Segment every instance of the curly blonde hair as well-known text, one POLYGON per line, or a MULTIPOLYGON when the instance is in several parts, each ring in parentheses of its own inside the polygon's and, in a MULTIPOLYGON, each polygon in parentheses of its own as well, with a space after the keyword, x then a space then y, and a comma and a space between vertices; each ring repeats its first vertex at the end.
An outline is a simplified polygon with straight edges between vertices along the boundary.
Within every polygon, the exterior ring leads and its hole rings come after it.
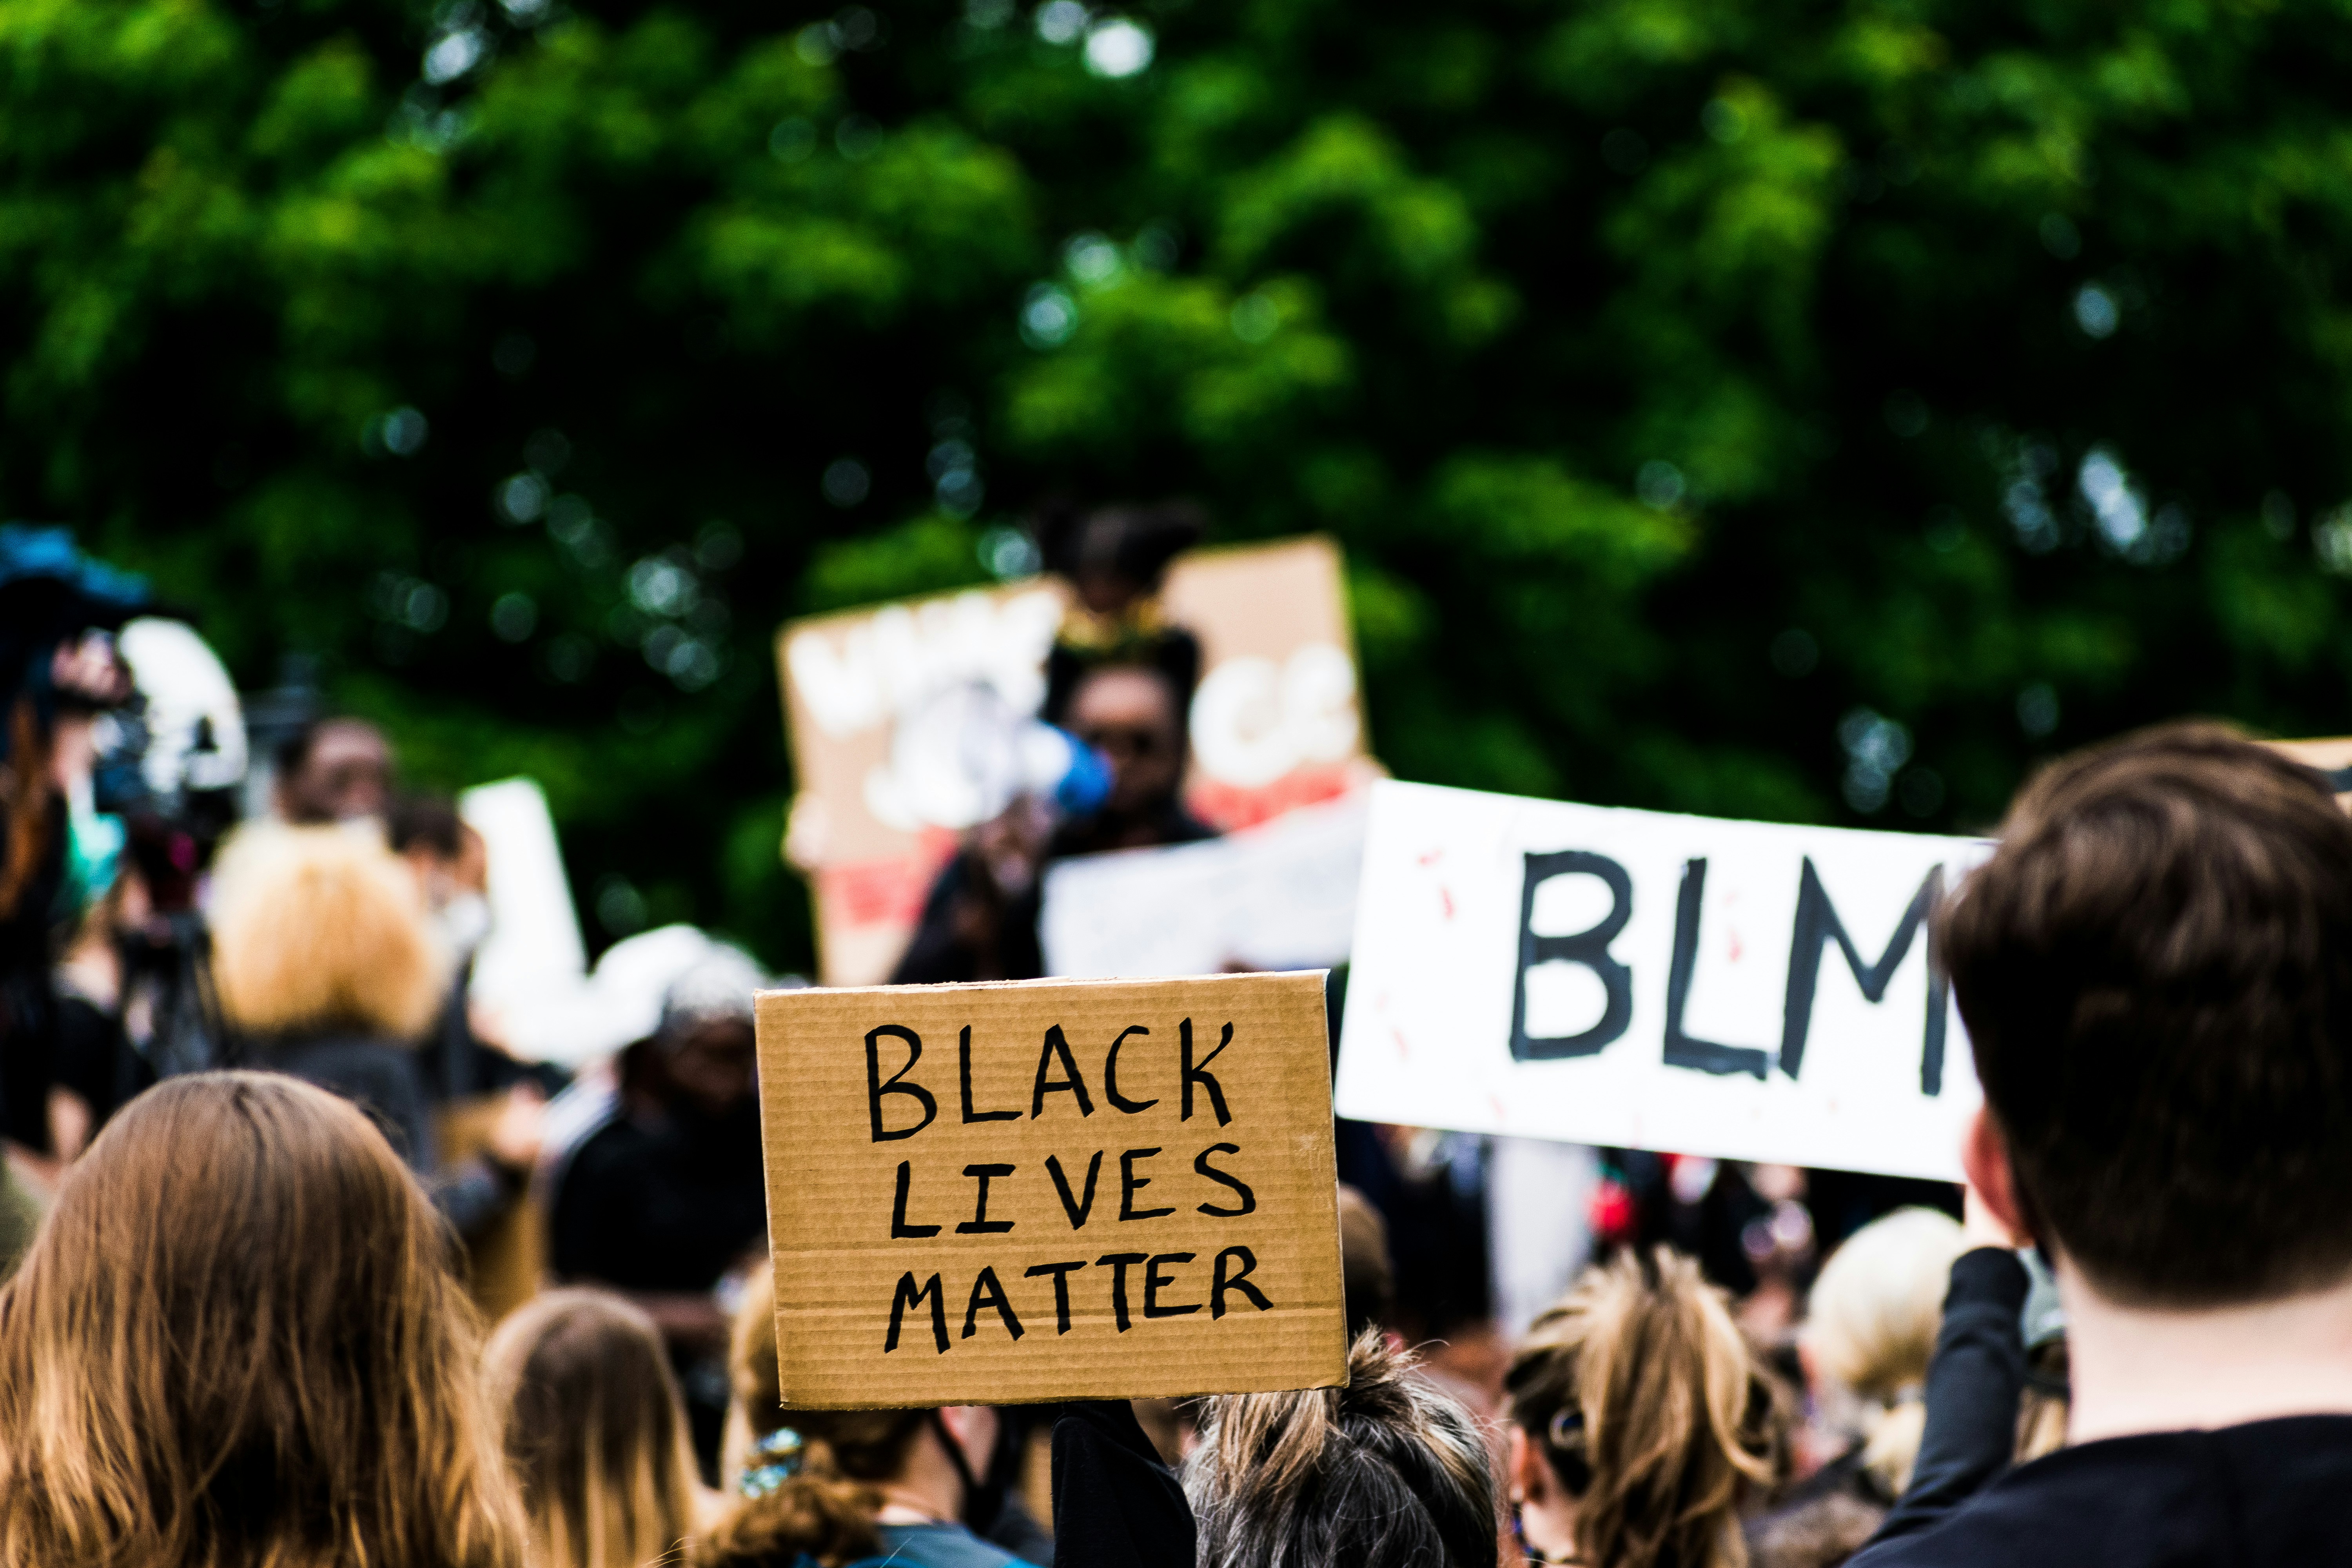
POLYGON ((449 965, 425 916, 420 890, 407 868, 379 843, 349 826, 269 827, 241 834, 223 855, 216 879, 213 970, 226 1020, 246 1034, 267 1037, 343 1031, 412 1039, 423 1034, 445 999, 449 965))

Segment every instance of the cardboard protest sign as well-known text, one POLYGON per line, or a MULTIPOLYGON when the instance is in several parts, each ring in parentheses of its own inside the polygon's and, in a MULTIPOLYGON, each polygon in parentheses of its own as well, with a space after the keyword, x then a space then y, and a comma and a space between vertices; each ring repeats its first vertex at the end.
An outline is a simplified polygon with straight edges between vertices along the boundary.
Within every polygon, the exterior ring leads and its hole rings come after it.
POLYGON ((1344 1383, 1345 1340, 1322 973, 1140 982, 1059 982, 767 992, 758 998, 760 1073, 782 1392, 789 1407, 888 1407, 1292 1389, 1344 1383))
POLYGON ((1961 1024, 1928 949, 1927 920, 1934 902, 1989 850, 1980 840, 1771 825, 1569 805, 1387 783, 1374 787, 1336 1100, 1340 1114, 1369 1120, 1958 1181, 1964 1125, 1981 1098, 1961 1024))
POLYGON ((1048 972, 1072 977, 1208 973, 1234 968, 1270 970, 1339 964, 1349 955, 1363 850, 1366 803, 1362 793, 1346 799, 1298 809, 1265 824, 1196 844, 1071 858, 1046 871, 1038 930, 1048 972))
MULTIPOLYGON (((829 984, 869 984, 886 977, 900 954, 932 881, 963 831, 990 808, 971 775, 971 726, 998 714, 1034 715, 1045 694, 1045 663, 1063 618, 1068 591, 1056 578, 1039 579, 793 621, 778 632, 777 654, 798 787, 789 855, 813 874, 822 978, 829 984)), ((1343 794, 1361 779, 1366 764, 1339 551, 1328 539, 1308 538, 1265 545, 1196 551, 1173 562, 1160 598, 1167 620, 1198 637, 1202 671, 1188 719, 1192 752, 1185 790, 1188 807, 1218 828, 1239 827, 1343 794)))

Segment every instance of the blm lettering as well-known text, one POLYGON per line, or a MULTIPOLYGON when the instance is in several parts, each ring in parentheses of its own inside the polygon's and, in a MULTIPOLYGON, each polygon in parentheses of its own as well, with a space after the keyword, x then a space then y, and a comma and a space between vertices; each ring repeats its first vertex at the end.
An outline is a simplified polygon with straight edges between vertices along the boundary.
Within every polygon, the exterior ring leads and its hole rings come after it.
MULTIPOLYGON (((1610 952, 1634 912, 1634 880, 1621 862, 1593 851, 1525 853, 1509 1047, 1516 1060, 1546 1060, 1597 1055, 1627 1033, 1632 1024, 1633 968, 1610 952), (1582 965, 1601 984, 1605 999, 1601 1018, 1590 1028, 1572 1036, 1531 1037, 1527 1026, 1527 972, 1547 962, 1582 965), (1591 927, 1568 935, 1538 934, 1533 928, 1538 889, 1554 878, 1580 874, 1596 877, 1611 893, 1610 910, 1591 927)), ((1799 868, 1779 1050, 1726 1045, 1691 1036, 1683 1023, 1696 971, 1708 859, 1686 858, 1678 883, 1663 1024, 1664 1065, 1715 1075, 1745 1074, 1762 1080, 1775 1064, 1791 1080, 1801 1074, 1823 956, 1833 943, 1867 1003, 1881 1004, 1892 979, 1921 936, 1945 885, 1945 867, 1930 868, 1876 959, 1865 962, 1808 855, 1799 868)), ((1920 1091, 1931 1099, 1942 1093, 1950 984, 1927 942, 1928 984, 1920 1056, 1920 1091)))

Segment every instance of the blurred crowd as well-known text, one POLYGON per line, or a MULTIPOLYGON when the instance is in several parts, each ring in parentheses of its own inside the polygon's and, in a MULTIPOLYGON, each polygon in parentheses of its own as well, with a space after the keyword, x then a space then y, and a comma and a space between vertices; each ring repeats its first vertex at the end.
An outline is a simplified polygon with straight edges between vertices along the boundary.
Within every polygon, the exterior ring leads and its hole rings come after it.
MULTIPOLYGON (((50 531, 0 535, 0 659, 9 679, 0 764, 0 1563, 530 1564, 972 1568, 1571 1563, 1621 1568, 2159 1558, 2078 1552, 2103 1508, 2152 1496, 2200 1500, 2171 1541, 2235 1542, 2245 1563, 2345 1542, 2300 1514, 2351 1470, 2352 1405, 2352 1311, 2330 1322, 2342 1369, 2305 1365, 2292 1331, 2252 1345, 2213 1310, 2344 1294, 2352 1249, 2334 1208, 2352 1088, 2352 829, 2315 775, 2211 727, 2158 732, 2054 769, 2021 795, 2001 848, 1938 931, 1990 1103, 1969 1144, 1970 1189, 1628 1151, 1585 1151, 1343 1122, 1337 1130, 1351 1379, 1339 1390, 1055 1406, 825 1412, 782 1410, 766 1232, 752 997, 780 979, 730 942, 675 927, 604 955, 654 1000, 617 1048, 560 1063, 527 1058, 471 983, 493 921, 491 850, 456 800, 407 790, 385 735, 361 718, 298 713, 254 763, 216 662, 147 591, 50 531), (2239 1360, 2174 1402, 2162 1354, 2110 1370, 2168 1331, 2186 1368, 2239 1360), (2151 1447, 2175 1426, 2237 1435, 2209 1451, 2151 1447)), ((1057 774, 974 826, 940 874, 895 978, 906 982, 1036 976, 1039 870, 1054 858, 1205 837, 1179 795, 1198 644, 1158 611, 1160 574, 1199 528, 1181 510, 1126 508, 1066 518, 1043 541, 1076 603, 1051 655, 1044 719, 1070 740, 1057 774)))

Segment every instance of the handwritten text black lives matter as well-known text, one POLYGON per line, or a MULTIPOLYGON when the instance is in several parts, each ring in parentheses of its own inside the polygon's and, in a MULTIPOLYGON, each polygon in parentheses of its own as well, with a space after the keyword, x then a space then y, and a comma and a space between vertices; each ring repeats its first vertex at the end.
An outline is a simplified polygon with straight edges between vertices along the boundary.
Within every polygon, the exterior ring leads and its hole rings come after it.
MULTIPOLYGON (((1092 1289, 1107 1299, 1118 1334, 1145 1321, 1273 1309, 1254 1274, 1258 1261, 1248 1245, 1223 1245, 1203 1262, 1199 1251, 1151 1251, 1151 1229, 1186 1206, 1214 1219, 1235 1219, 1257 1211, 1257 1196, 1240 1173, 1241 1147, 1210 1131, 1231 1126, 1234 1112, 1213 1066, 1234 1039, 1230 1021, 1197 1054, 1194 1021, 1179 1023, 1172 1054, 1142 1025, 1129 1026, 1111 1038, 1092 1080, 1060 1024, 1043 1030, 1028 1106, 984 1109, 973 1103, 971 1026, 961 1026, 957 1042, 958 1102, 961 1124, 1069 1118, 1076 1130, 1096 1127, 1098 1134, 1029 1170, 1011 1163, 966 1163, 959 1169, 931 1170, 911 1155, 897 1163, 889 1236, 893 1241, 935 1238, 950 1219, 957 1236, 1006 1235, 1017 1222, 990 1214, 1011 1183, 1049 1182, 1073 1241, 1071 1257, 1023 1268, 1009 1283, 991 1263, 978 1268, 964 1296, 959 1341, 994 1327, 1019 1342, 1050 1306, 1056 1336, 1073 1331, 1073 1295, 1092 1289), (1119 1124, 1091 1122, 1097 1114, 1140 1117, 1173 1091, 1181 1128, 1198 1122, 1202 1136, 1182 1146, 1118 1146, 1099 1135, 1119 1124), (1155 1093, 1141 1085, 1154 1062, 1175 1067, 1175 1079, 1155 1093), (1125 1089, 1120 1079, 1122 1050, 1129 1051, 1125 1089), (1109 1250, 1087 1244, 1099 1237, 1109 1250)), ((875 1143, 919 1140, 941 1116, 937 1096, 913 1076, 926 1051, 922 1037, 903 1025, 883 1025, 865 1034, 871 1135, 875 1143)), ((936 1270, 921 1280, 910 1268, 894 1287, 884 1351, 920 1343, 924 1311, 936 1353, 950 1349, 949 1300, 956 1284, 936 1270)))

